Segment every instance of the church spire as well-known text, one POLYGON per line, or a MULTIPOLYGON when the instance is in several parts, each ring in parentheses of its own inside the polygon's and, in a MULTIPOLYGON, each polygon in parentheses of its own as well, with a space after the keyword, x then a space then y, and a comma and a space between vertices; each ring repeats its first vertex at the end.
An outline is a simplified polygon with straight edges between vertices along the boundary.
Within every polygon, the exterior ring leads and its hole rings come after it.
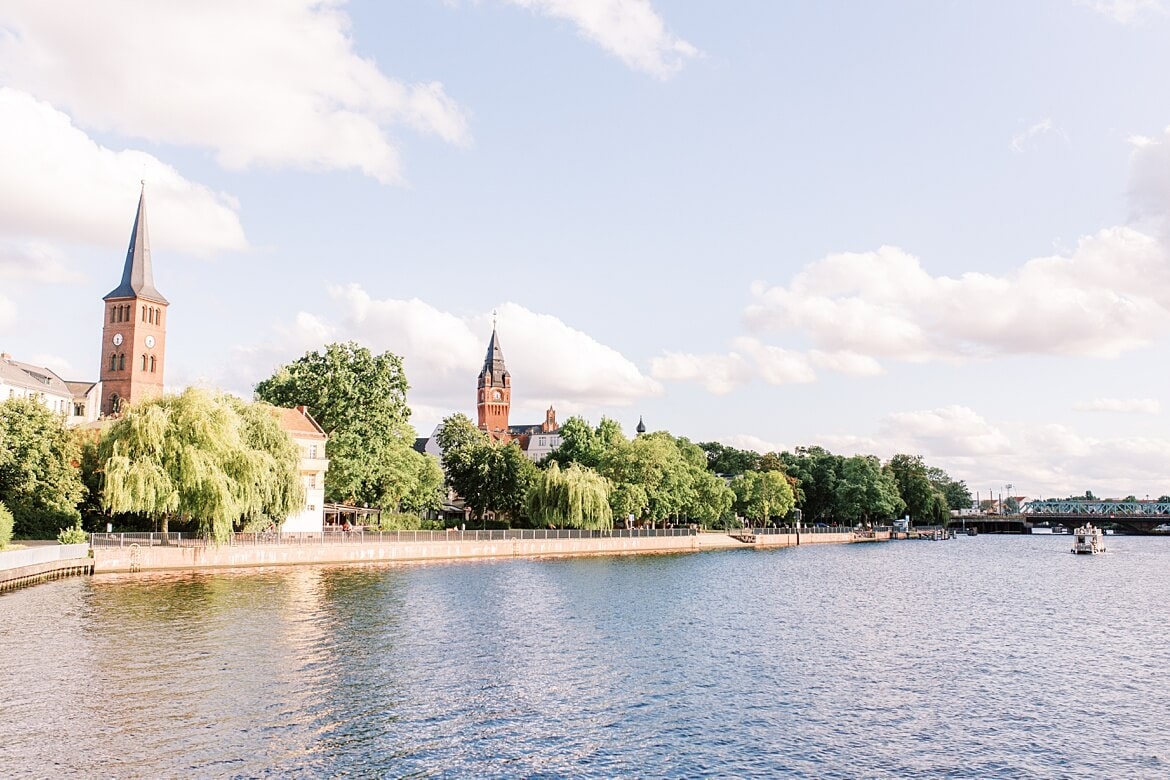
POLYGON ((169 303, 154 286, 145 207, 145 182, 143 181, 136 215, 126 257, 122 279, 120 285, 105 296, 104 300, 124 298, 140 298, 164 304, 169 303))

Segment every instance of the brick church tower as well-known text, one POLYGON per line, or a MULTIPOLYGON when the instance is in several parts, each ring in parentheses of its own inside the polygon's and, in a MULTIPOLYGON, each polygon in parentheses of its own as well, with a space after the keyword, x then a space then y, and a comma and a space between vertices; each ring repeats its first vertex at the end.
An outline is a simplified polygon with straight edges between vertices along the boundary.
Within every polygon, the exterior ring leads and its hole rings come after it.
POLYGON ((493 330, 481 372, 478 378, 478 394, 477 407, 479 428, 489 433, 493 439, 509 440, 509 419, 511 386, 510 375, 505 366, 504 359, 494 324, 493 330))
POLYGON ((120 285, 104 297, 105 306, 102 339, 100 380, 102 384, 100 413, 104 416, 118 413, 129 404, 162 395, 165 357, 165 327, 168 302, 154 286, 146 219, 143 184, 120 285))

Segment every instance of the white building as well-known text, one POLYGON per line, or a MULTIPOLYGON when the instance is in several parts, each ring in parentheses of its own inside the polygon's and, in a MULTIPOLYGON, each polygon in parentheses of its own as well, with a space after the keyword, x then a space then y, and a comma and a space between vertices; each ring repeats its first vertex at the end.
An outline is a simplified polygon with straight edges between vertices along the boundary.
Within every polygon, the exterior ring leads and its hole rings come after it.
POLYGON ((8 353, 0 353, 0 402, 15 398, 31 398, 39 401, 51 411, 61 414, 69 427, 98 420, 101 385, 95 382, 64 381, 51 369, 17 361, 8 353))
POLYGON ((320 425, 315 421, 304 406, 299 406, 294 409, 278 408, 280 425, 291 437, 301 452, 300 475, 305 494, 305 505, 302 510, 289 516, 281 526, 281 532, 322 532, 324 524, 325 478, 328 467, 328 460, 325 453, 327 437, 320 425))

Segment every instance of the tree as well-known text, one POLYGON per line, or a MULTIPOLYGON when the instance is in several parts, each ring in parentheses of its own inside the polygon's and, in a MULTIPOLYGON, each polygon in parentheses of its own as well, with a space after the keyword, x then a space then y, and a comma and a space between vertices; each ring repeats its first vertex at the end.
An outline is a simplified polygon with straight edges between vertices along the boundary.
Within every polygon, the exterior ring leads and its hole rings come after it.
POLYGON ((299 474, 299 452, 289 436, 280 428, 274 412, 264 404, 248 405, 232 397, 212 394, 192 388, 177 396, 168 396, 134 405, 109 430, 100 443, 99 456, 104 471, 103 504, 108 511, 142 513, 157 520, 166 533, 170 519, 195 522, 199 531, 222 542, 239 522, 267 517, 278 524, 304 503, 299 474))
POLYGON ((410 411, 406 399, 408 385, 401 358, 388 352, 374 356, 368 348, 352 343, 327 345, 323 351, 308 352, 256 386, 256 398, 286 408, 304 404, 329 437, 327 450, 331 465, 325 487, 327 500, 344 503, 362 503, 394 511, 404 506, 433 505, 442 500, 441 493, 428 494, 418 481, 429 474, 421 460, 426 456, 413 450, 415 431, 409 424, 410 411))
POLYGON ((609 483, 595 471, 573 464, 563 471, 554 460, 530 488, 527 498, 528 515, 534 524, 594 530, 608 530, 613 528, 613 515, 609 502, 609 483))
POLYGON ((748 471, 733 479, 732 488, 736 497, 736 510, 746 517, 758 520, 766 526, 773 518, 786 516, 794 507, 795 499, 791 486, 783 473, 779 471, 748 471))
POLYGON ((521 516, 529 490, 539 477, 539 470, 521 451, 515 442, 505 443, 492 441, 488 435, 474 426, 465 415, 457 414, 444 419, 436 434, 443 456, 442 461, 448 484, 458 493, 477 516, 484 517, 490 512, 516 519, 521 516))
POLYGON ((858 456, 840 459, 840 471, 837 489, 837 518, 852 523, 860 521, 867 522, 890 519, 898 515, 904 508, 892 471, 883 467, 875 456, 858 456))
POLYGON ((651 521, 661 521, 681 515, 686 507, 693 506, 696 498, 691 473, 675 439, 665 432, 660 431, 639 436, 633 440, 624 440, 607 450, 602 466, 602 474, 618 485, 625 484, 638 486, 645 495, 645 514, 651 521))
POLYGON ((727 476, 735 476, 750 470, 758 470, 759 463, 761 456, 756 452, 749 450, 742 450, 716 442, 702 442, 697 445, 704 450, 706 455, 709 469, 714 473, 727 476))
POLYGON ((65 427, 63 417, 35 400, 15 398, 0 403, 0 499, 8 508, 14 517, 14 535, 18 538, 54 538, 61 528, 72 526, 80 517, 77 506, 84 496, 84 489, 77 466, 80 450, 74 437, 65 427))

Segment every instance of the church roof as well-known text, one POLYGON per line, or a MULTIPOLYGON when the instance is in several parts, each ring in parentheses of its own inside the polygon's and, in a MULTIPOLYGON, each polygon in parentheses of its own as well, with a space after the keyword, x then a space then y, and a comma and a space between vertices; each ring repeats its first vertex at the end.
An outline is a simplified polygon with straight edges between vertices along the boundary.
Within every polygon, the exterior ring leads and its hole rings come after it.
POLYGON ((119 286, 106 295, 103 300, 138 297, 164 304, 169 303, 154 286, 145 207, 144 183, 143 185, 126 258, 123 275, 119 286))
POLYGON ((495 327, 494 326, 487 350, 483 367, 480 376, 485 378, 490 375, 493 385, 502 385, 505 376, 510 376, 505 366, 504 358, 495 327))

